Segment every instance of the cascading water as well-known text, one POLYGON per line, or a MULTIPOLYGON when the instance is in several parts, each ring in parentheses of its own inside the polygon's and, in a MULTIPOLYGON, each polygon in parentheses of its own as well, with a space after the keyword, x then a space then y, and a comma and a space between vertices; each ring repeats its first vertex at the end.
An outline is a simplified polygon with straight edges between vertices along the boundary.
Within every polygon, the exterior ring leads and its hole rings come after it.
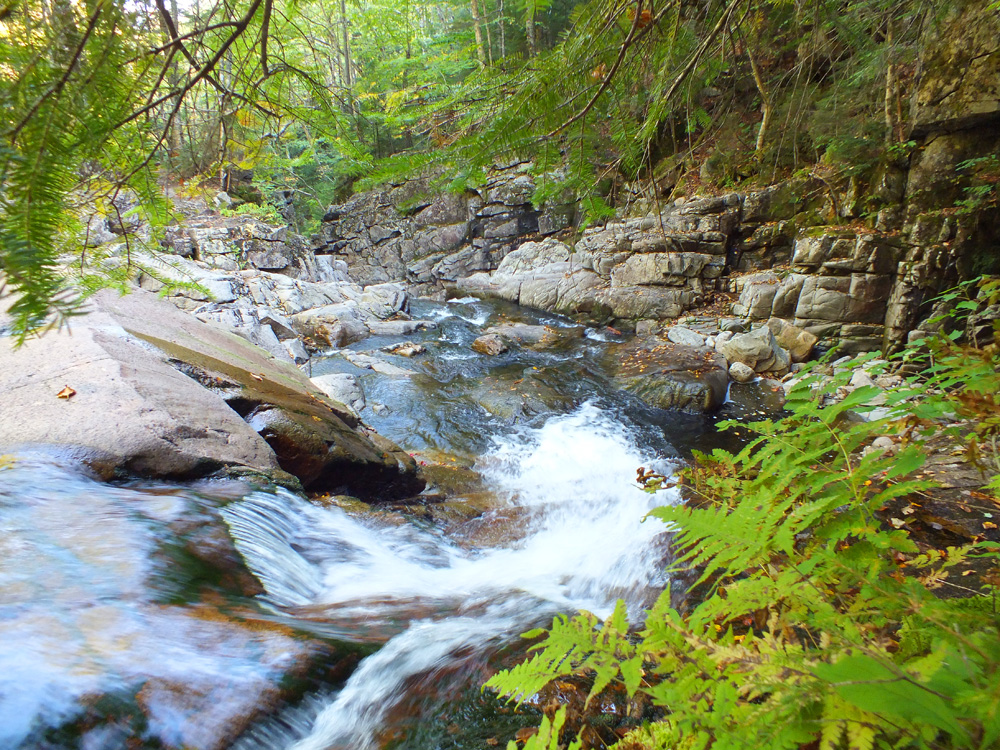
POLYGON ((207 482, 198 486, 140 482, 112 486, 70 469, 61 457, 0 459, 0 745, 25 750, 115 750, 128 745, 245 750, 355 750, 401 742, 409 749, 481 747, 481 740, 505 741, 531 717, 514 716, 476 690, 490 671, 518 656, 523 631, 550 623, 554 614, 588 610, 603 616, 623 597, 634 621, 664 586, 664 526, 643 520, 652 504, 674 500, 670 492, 649 496, 631 481, 639 465, 668 472, 667 457, 715 441, 710 418, 653 409, 616 387, 607 374, 614 331, 569 332, 551 348, 515 345, 498 357, 479 356, 470 346, 489 324, 520 322, 566 332, 570 321, 466 297, 447 303, 414 301, 412 315, 437 323, 408 337, 372 337, 354 346, 369 353, 404 340, 424 343, 427 353, 411 360, 393 359, 413 372, 407 376, 381 376, 337 355, 315 360, 314 374, 343 371, 359 377, 370 405, 361 416, 377 431, 424 458, 435 491, 414 505, 383 508, 344 498, 314 498, 237 483, 207 482))
POLYGON ((518 429, 500 438, 478 465, 507 507, 506 518, 516 526, 512 542, 486 549, 469 550, 443 534, 409 525, 379 529, 378 522, 357 520, 340 509, 319 507, 298 501, 285 503, 281 522, 254 523, 269 496, 258 494, 224 511, 240 550, 266 587, 269 600, 279 608, 301 606, 305 597, 335 621, 353 620, 362 627, 396 622, 401 631, 391 637, 381 650, 365 659, 340 691, 318 713, 304 737, 289 737, 285 746, 293 750, 369 747, 385 713, 403 696, 407 682, 416 676, 451 668, 472 650, 486 650, 563 611, 588 610, 605 616, 621 596, 637 614, 651 592, 663 587, 662 525, 642 522, 653 500, 629 482, 637 467, 655 465, 655 456, 646 455, 611 414, 588 402, 570 414, 551 417, 540 427, 518 429))

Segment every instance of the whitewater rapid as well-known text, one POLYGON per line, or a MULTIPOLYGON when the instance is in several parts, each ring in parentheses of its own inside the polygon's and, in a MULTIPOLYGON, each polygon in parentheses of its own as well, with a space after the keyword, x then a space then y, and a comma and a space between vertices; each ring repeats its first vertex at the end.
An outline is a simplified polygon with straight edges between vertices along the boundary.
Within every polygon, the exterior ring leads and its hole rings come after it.
POLYGON ((604 617, 620 597, 636 616, 664 584, 664 527, 656 520, 643 520, 652 506, 677 500, 669 491, 651 497, 632 481, 639 465, 669 472, 671 466, 638 446, 635 435, 610 412, 588 402, 569 414, 552 416, 539 426, 520 426, 499 437, 476 465, 506 511, 496 523, 513 524, 499 546, 472 549, 435 528, 380 523, 377 515, 354 517, 340 508, 313 505, 288 493, 254 493, 223 511, 241 553, 266 590, 265 600, 278 611, 302 608, 386 633, 383 648, 364 659, 345 685, 294 726, 277 745, 272 735, 268 744, 293 750, 368 749, 387 711, 404 697, 408 680, 451 668, 473 650, 493 649, 558 612, 590 611, 604 617))

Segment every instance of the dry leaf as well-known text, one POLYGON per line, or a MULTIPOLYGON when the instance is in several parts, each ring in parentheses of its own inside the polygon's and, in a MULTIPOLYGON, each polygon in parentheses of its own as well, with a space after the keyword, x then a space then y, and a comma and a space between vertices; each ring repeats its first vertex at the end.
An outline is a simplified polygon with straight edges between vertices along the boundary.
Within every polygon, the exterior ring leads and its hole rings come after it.
POLYGON ((58 398, 65 399, 69 399, 76 395, 77 392, 74 389, 67 385, 61 390, 56 394, 58 398))
POLYGON ((891 524, 894 528, 899 529, 905 526, 905 521, 901 519, 897 518, 890 518, 889 520, 891 524))
POLYGON ((997 529, 998 527, 996 523, 990 522, 984 522, 982 525, 984 529, 997 529))
POLYGON ((250 374, 252 378, 258 381, 263 381, 264 377, 262 375, 256 374, 251 372, 250 374))

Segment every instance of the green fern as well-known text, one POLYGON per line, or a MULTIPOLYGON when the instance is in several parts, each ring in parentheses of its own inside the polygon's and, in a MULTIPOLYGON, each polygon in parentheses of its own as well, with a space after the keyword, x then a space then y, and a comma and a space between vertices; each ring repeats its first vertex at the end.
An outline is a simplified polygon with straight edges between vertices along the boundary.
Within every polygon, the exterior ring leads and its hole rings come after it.
MULTIPOLYGON (((525 700, 552 678, 588 674, 592 680, 591 698, 617 681, 631 697, 639 692, 664 712, 663 718, 624 737, 620 748, 743 749, 749 736, 760 749, 795 750, 814 742, 824 750, 992 748, 1000 737, 1000 623, 990 588, 970 603, 937 598, 934 590, 973 555, 1000 556, 1000 545, 980 544, 921 554, 905 529, 884 528, 876 512, 892 498, 917 496, 933 485, 917 475, 925 458, 919 441, 895 457, 876 452, 860 457, 859 450, 886 429, 886 422, 848 422, 849 409, 870 410, 871 390, 859 389, 841 403, 825 405, 814 389, 816 378, 805 377, 791 393, 787 418, 744 425, 759 435, 736 455, 719 450, 697 457, 698 465, 682 474, 683 485, 697 504, 656 509, 652 514, 670 525, 677 554, 674 569, 693 568, 699 581, 710 585, 710 593, 684 613, 672 608, 669 589, 660 597, 638 632, 628 632, 623 605, 603 624, 590 614, 557 618, 551 631, 532 631, 530 637, 541 638, 530 661, 494 676, 486 685, 517 701, 525 700)), ((932 384, 949 384, 929 394, 917 386, 900 389, 893 398, 908 424, 976 405, 981 394, 1000 392, 996 349, 968 351, 946 338, 938 347, 938 363, 924 374, 932 384), (975 379, 963 381, 955 372, 976 372, 975 379)))

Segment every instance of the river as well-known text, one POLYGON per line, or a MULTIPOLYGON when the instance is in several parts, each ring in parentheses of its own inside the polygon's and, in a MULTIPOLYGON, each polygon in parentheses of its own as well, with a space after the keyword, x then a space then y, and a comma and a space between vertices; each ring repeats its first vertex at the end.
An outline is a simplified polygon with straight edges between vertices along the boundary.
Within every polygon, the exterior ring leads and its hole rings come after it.
MULTIPOLYGON (((512 320, 571 330, 570 321, 505 305, 467 299, 413 304, 413 316, 436 321, 437 327, 408 338, 429 348, 421 357, 388 359, 414 370, 413 377, 389 377, 359 368, 337 355, 314 359, 311 373, 348 372, 359 376, 368 398, 365 421, 436 468, 439 490, 412 507, 367 505, 345 498, 305 498, 283 490, 222 481, 180 486, 136 481, 102 484, 59 455, 22 455, 0 464, 0 748, 234 747, 240 750, 302 750, 472 747, 536 720, 514 716, 477 689, 491 670, 521 654, 520 633, 551 621, 554 614, 587 610, 603 616, 623 597, 635 621, 665 584, 665 529, 644 516, 654 504, 677 501, 672 491, 649 496, 633 482, 640 465, 667 473, 694 448, 720 444, 713 417, 656 410, 614 387, 607 374, 616 332, 588 330, 545 352, 520 347, 497 357, 474 354, 469 345, 489 325, 512 320), (234 545, 257 580, 233 580, 213 573, 234 545)), ((363 352, 404 339, 376 337, 353 346, 363 352)))

